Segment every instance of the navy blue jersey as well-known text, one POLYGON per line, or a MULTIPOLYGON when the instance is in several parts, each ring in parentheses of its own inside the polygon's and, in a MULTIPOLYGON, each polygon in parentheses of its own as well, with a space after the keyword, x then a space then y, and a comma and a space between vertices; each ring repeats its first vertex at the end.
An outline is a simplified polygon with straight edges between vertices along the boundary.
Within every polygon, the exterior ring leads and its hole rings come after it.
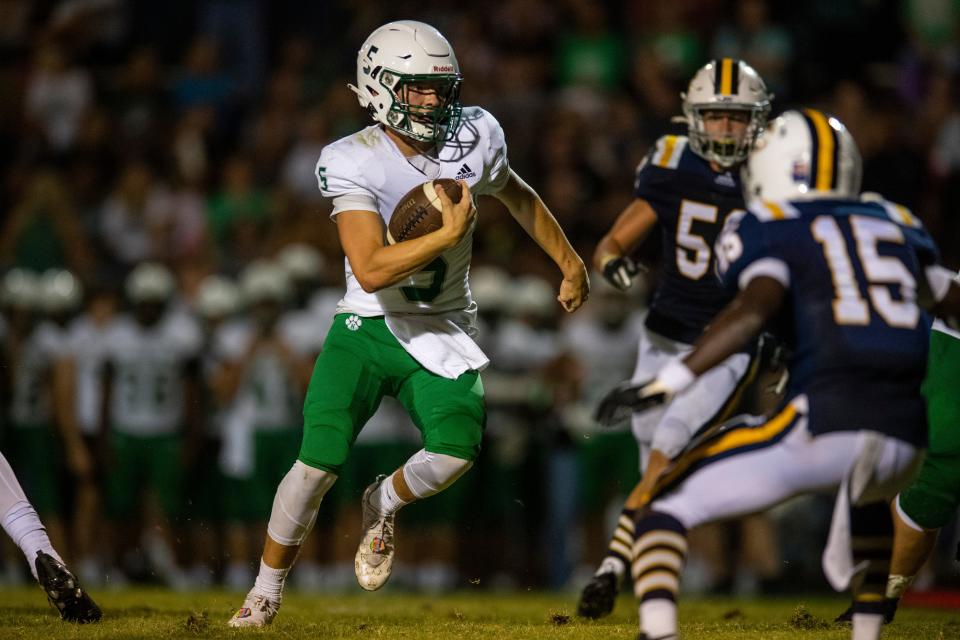
POLYGON ((775 278, 789 288, 786 311, 793 336, 786 336, 793 348, 788 399, 802 393, 808 396, 810 428, 813 433, 867 429, 884 433, 918 445, 925 445, 926 429, 925 407, 920 391, 926 368, 930 318, 917 305, 918 284, 925 281, 925 268, 937 262, 937 247, 920 223, 904 208, 888 202, 863 202, 852 200, 820 200, 808 202, 763 203, 752 207, 749 213, 731 220, 718 242, 718 273, 732 291, 743 286, 760 274, 775 278))
POLYGON ((663 136, 638 169, 635 182, 635 196, 648 202, 656 214, 661 229, 663 257, 661 278, 653 298, 646 323, 650 329, 675 340, 691 343, 702 333, 703 329, 732 297, 715 276, 713 245, 729 214, 744 207, 738 172, 714 172, 707 161, 690 150, 685 136, 663 136))

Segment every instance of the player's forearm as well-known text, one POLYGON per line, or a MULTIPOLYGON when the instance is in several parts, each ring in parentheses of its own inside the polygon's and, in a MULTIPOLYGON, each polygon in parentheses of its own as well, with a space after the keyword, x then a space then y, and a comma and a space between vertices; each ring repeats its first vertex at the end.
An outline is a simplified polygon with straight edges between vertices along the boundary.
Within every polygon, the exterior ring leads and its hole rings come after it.
POLYGON ((602 238, 595 249, 592 259, 594 268, 599 272, 603 272, 605 266, 609 260, 624 256, 626 252, 622 246, 611 236, 607 235, 602 238))
POLYGON ((710 324, 694 345, 694 349, 682 362, 696 376, 701 375, 734 354, 739 352, 757 336, 780 305, 784 292, 778 283, 771 281, 772 285, 760 281, 769 279, 759 278, 749 285, 748 290, 740 293, 710 324))
POLYGON ((757 314, 746 312, 732 305, 713 322, 695 344, 695 348, 683 361, 693 374, 698 376, 708 371, 745 347, 753 337, 757 335, 763 326, 765 320, 757 314))
POLYGON ((378 247, 361 258, 349 259, 353 272, 364 291, 372 293, 393 285, 421 270, 424 266, 448 249, 456 245, 456 241, 443 228, 420 237, 395 244, 378 247))
POLYGON ((528 192, 512 206, 508 204, 511 214, 524 230, 554 262, 565 277, 575 277, 585 268, 582 260, 570 244, 558 222, 537 194, 531 189, 527 188, 528 192))
POLYGON ((655 227, 657 222, 656 214, 651 206, 644 199, 636 198, 621 212, 611 228, 598 244, 593 257, 594 267, 601 273, 609 260, 632 254, 647 238, 655 227))

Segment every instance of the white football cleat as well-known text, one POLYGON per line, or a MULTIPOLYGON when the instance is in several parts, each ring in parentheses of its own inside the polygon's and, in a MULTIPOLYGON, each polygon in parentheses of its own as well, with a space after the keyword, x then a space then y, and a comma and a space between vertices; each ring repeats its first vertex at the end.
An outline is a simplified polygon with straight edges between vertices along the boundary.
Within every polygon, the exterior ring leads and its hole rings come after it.
POLYGON ((362 538, 355 557, 355 572, 359 586, 368 591, 375 591, 383 586, 391 575, 394 552, 394 530, 395 514, 382 515, 370 504, 370 497, 388 476, 381 475, 365 489, 362 499, 362 519, 363 531, 362 538))
POLYGON ((247 595, 241 608, 228 620, 227 625, 234 628, 241 628, 252 627, 257 628, 269 625, 278 612, 279 604, 259 594, 251 592, 247 595))

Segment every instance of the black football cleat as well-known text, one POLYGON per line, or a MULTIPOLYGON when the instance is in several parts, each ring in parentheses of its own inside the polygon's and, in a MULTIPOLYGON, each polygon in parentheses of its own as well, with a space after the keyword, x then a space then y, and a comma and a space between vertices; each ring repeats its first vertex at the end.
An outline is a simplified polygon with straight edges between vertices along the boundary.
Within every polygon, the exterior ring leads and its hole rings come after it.
MULTIPOLYGON (((884 611, 883 609, 884 624, 890 624, 894 619, 899 603, 899 599, 889 598, 884 599, 884 611)), ((853 608, 851 604, 845 611, 835 618, 834 623, 839 624, 852 624, 853 608)))
POLYGON ((63 563, 42 551, 38 551, 35 563, 39 583, 46 594, 50 603, 56 608, 62 620, 83 624, 100 621, 103 612, 81 586, 77 579, 63 563))
POLYGON ((591 619, 598 619, 608 616, 613 610, 618 592, 617 577, 613 572, 605 572, 593 576, 589 583, 583 588, 577 608, 577 612, 579 616, 591 619))

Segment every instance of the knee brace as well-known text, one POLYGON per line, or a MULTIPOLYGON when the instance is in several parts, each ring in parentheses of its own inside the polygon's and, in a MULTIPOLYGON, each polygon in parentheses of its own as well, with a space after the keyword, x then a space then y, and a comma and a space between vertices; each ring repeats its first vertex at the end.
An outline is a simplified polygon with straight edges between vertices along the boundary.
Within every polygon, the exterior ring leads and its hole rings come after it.
POLYGON ((322 498, 335 482, 338 476, 327 471, 311 467, 297 460, 278 486, 275 496, 267 531, 272 540, 286 546, 299 546, 313 527, 322 498))
POLYGON ((413 455, 404 465, 402 470, 404 479, 411 492, 418 498, 425 498, 436 494, 450 486, 472 466, 472 461, 467 460, 444 454, 428 452, 422 449, 413 455))

